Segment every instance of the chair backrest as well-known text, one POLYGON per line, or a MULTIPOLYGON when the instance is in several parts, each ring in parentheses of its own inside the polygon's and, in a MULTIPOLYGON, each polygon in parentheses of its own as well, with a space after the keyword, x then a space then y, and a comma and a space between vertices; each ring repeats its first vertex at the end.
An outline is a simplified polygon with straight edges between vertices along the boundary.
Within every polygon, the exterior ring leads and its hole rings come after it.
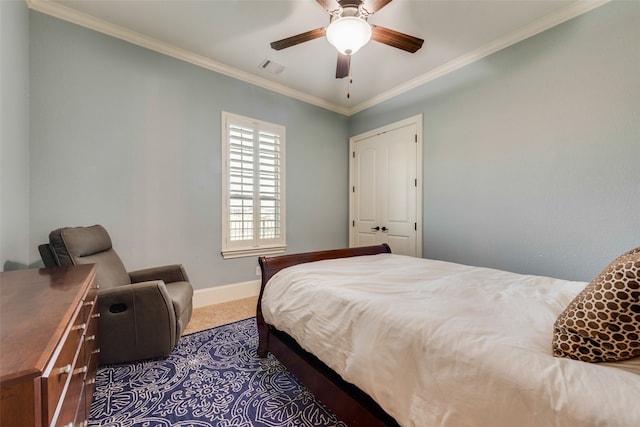
POLYGON ((38 247, 40 255, 45 267, 54 267, 59 266, 55 253, 52 250, 49 243, 41 244, 38 247))
POLYGON ((100 225, 85 227, 66 227, 52 231, 49 235, 49 245, 59 265, 64 266, 95 263, 97 265, 96 280, 101 289, 106 289, 121 285, 130 284, 131 280, 120 258, 113 249, 111 240, 106 230, 100 225))

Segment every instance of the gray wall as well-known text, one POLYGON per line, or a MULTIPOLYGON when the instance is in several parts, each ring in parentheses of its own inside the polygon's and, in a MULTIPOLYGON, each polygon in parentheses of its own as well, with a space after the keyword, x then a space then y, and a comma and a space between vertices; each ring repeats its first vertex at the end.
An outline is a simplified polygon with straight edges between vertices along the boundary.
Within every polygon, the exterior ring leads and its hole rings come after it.
POLYGON ((28 10, 24 0, 0 0, 0 223, 0 271, 28 267, 29 253, 29 79, 29 33, 28 10))
POLYGON ((36 247, 53 227, 101 223, 109 229, 118 250, 130 269, 170 262, 185 263, 197 288, 254 279, 255 258, 223 261, 220 256, 220 111, 226 110, 287 126, 287 234, 290 253, 347 245, 348 175, 347 138, 420 113, 424 113, 424 256, 529 273, 589 281, 613 256, 640 244, 640 171, 640 45, 640 3, 616 1, 373 108, 348 118, 34 12, 28 13, 21 0, 1 2, 2 36, 2 205, 0 211, 0 259, 5 269, 37 262, 36 247))
POLYGON ((348 208, 348 118, 95 32, 32 11, 30 15, 31 41, 31 238, 32 258, 37 258, 36 246, 47 239, 48 231, 63 226, 102 224, 110 232, 115 248, 129 269, 169 263, 184 263, 195 288, 201 288, 256 279, 257 257, 223 260, 220 254, 221 246, 221 110, 236 113, 286 126, 287 252, 296 252, 347 246, 348 242, 347 224, 348 208))
POLYGON ((424 256, 527 273, 588 281, 620 253, 640 245, 640 1, 615 1, 403 95, 353 116, 350 121, 350 136, 420 113, 424 113, 424 256))

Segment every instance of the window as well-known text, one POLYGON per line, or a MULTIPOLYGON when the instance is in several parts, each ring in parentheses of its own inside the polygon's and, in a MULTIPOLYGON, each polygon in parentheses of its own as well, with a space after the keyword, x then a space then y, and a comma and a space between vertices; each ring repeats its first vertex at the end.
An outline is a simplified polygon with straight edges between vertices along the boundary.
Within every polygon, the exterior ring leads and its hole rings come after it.
POLYGON ((222 117, 222 145, 223 161, 222 179, 223 183, 222 194, 223 199, 222 226, 223 235, 222 252, 224 258, 231 258, 284 252, 286 246, 285 235, 284 162, 285 127, 223 112, 222 117))

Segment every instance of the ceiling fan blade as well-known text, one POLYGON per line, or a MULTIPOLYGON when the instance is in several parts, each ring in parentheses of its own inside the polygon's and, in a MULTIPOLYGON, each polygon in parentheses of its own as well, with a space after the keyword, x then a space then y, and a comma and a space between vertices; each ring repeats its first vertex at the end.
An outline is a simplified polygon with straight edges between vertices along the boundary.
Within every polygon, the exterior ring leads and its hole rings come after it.
POLYGON ((350 71, 350 62, 351 56, 339 53, 338 56, 336 71, 336 78, 340 79, 348 76, 350 71))
POLYGON ((424 40, 419 38, 415 37, 386 28, 374 25, 371 25, 372 31, 372 39, 378 42, 412 53, 414 53, 422 47, 424 40))
POLYGON ((375 13, 384 7, 393 0, 363 0, 363 7, 369 14, 373 14, 375 13))
POLYGON ((327 11, 332 11, 337 9, 340 5, 337 0, 316 0, 317 3, 327 11))
POLYGON ((280 50, 286 48, 324 36, 326 32, 325 28, 320 28, 312 30, 280 40, 275 41, 270 44, 274 50, 280 50))

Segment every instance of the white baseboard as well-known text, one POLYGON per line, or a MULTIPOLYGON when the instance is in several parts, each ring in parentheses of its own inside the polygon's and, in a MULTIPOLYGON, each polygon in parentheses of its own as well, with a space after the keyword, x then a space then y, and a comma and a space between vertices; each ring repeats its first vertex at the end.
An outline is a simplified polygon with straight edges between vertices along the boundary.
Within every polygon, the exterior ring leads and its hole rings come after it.
POLYGON ((218 304, 240 299, 257 296, 259 295, 260 287, 260 280, 251 281, 214 287, 203 289, 198 289, 194 291, 193 302, 193 307, 197 308, 209 305, 218 304))

